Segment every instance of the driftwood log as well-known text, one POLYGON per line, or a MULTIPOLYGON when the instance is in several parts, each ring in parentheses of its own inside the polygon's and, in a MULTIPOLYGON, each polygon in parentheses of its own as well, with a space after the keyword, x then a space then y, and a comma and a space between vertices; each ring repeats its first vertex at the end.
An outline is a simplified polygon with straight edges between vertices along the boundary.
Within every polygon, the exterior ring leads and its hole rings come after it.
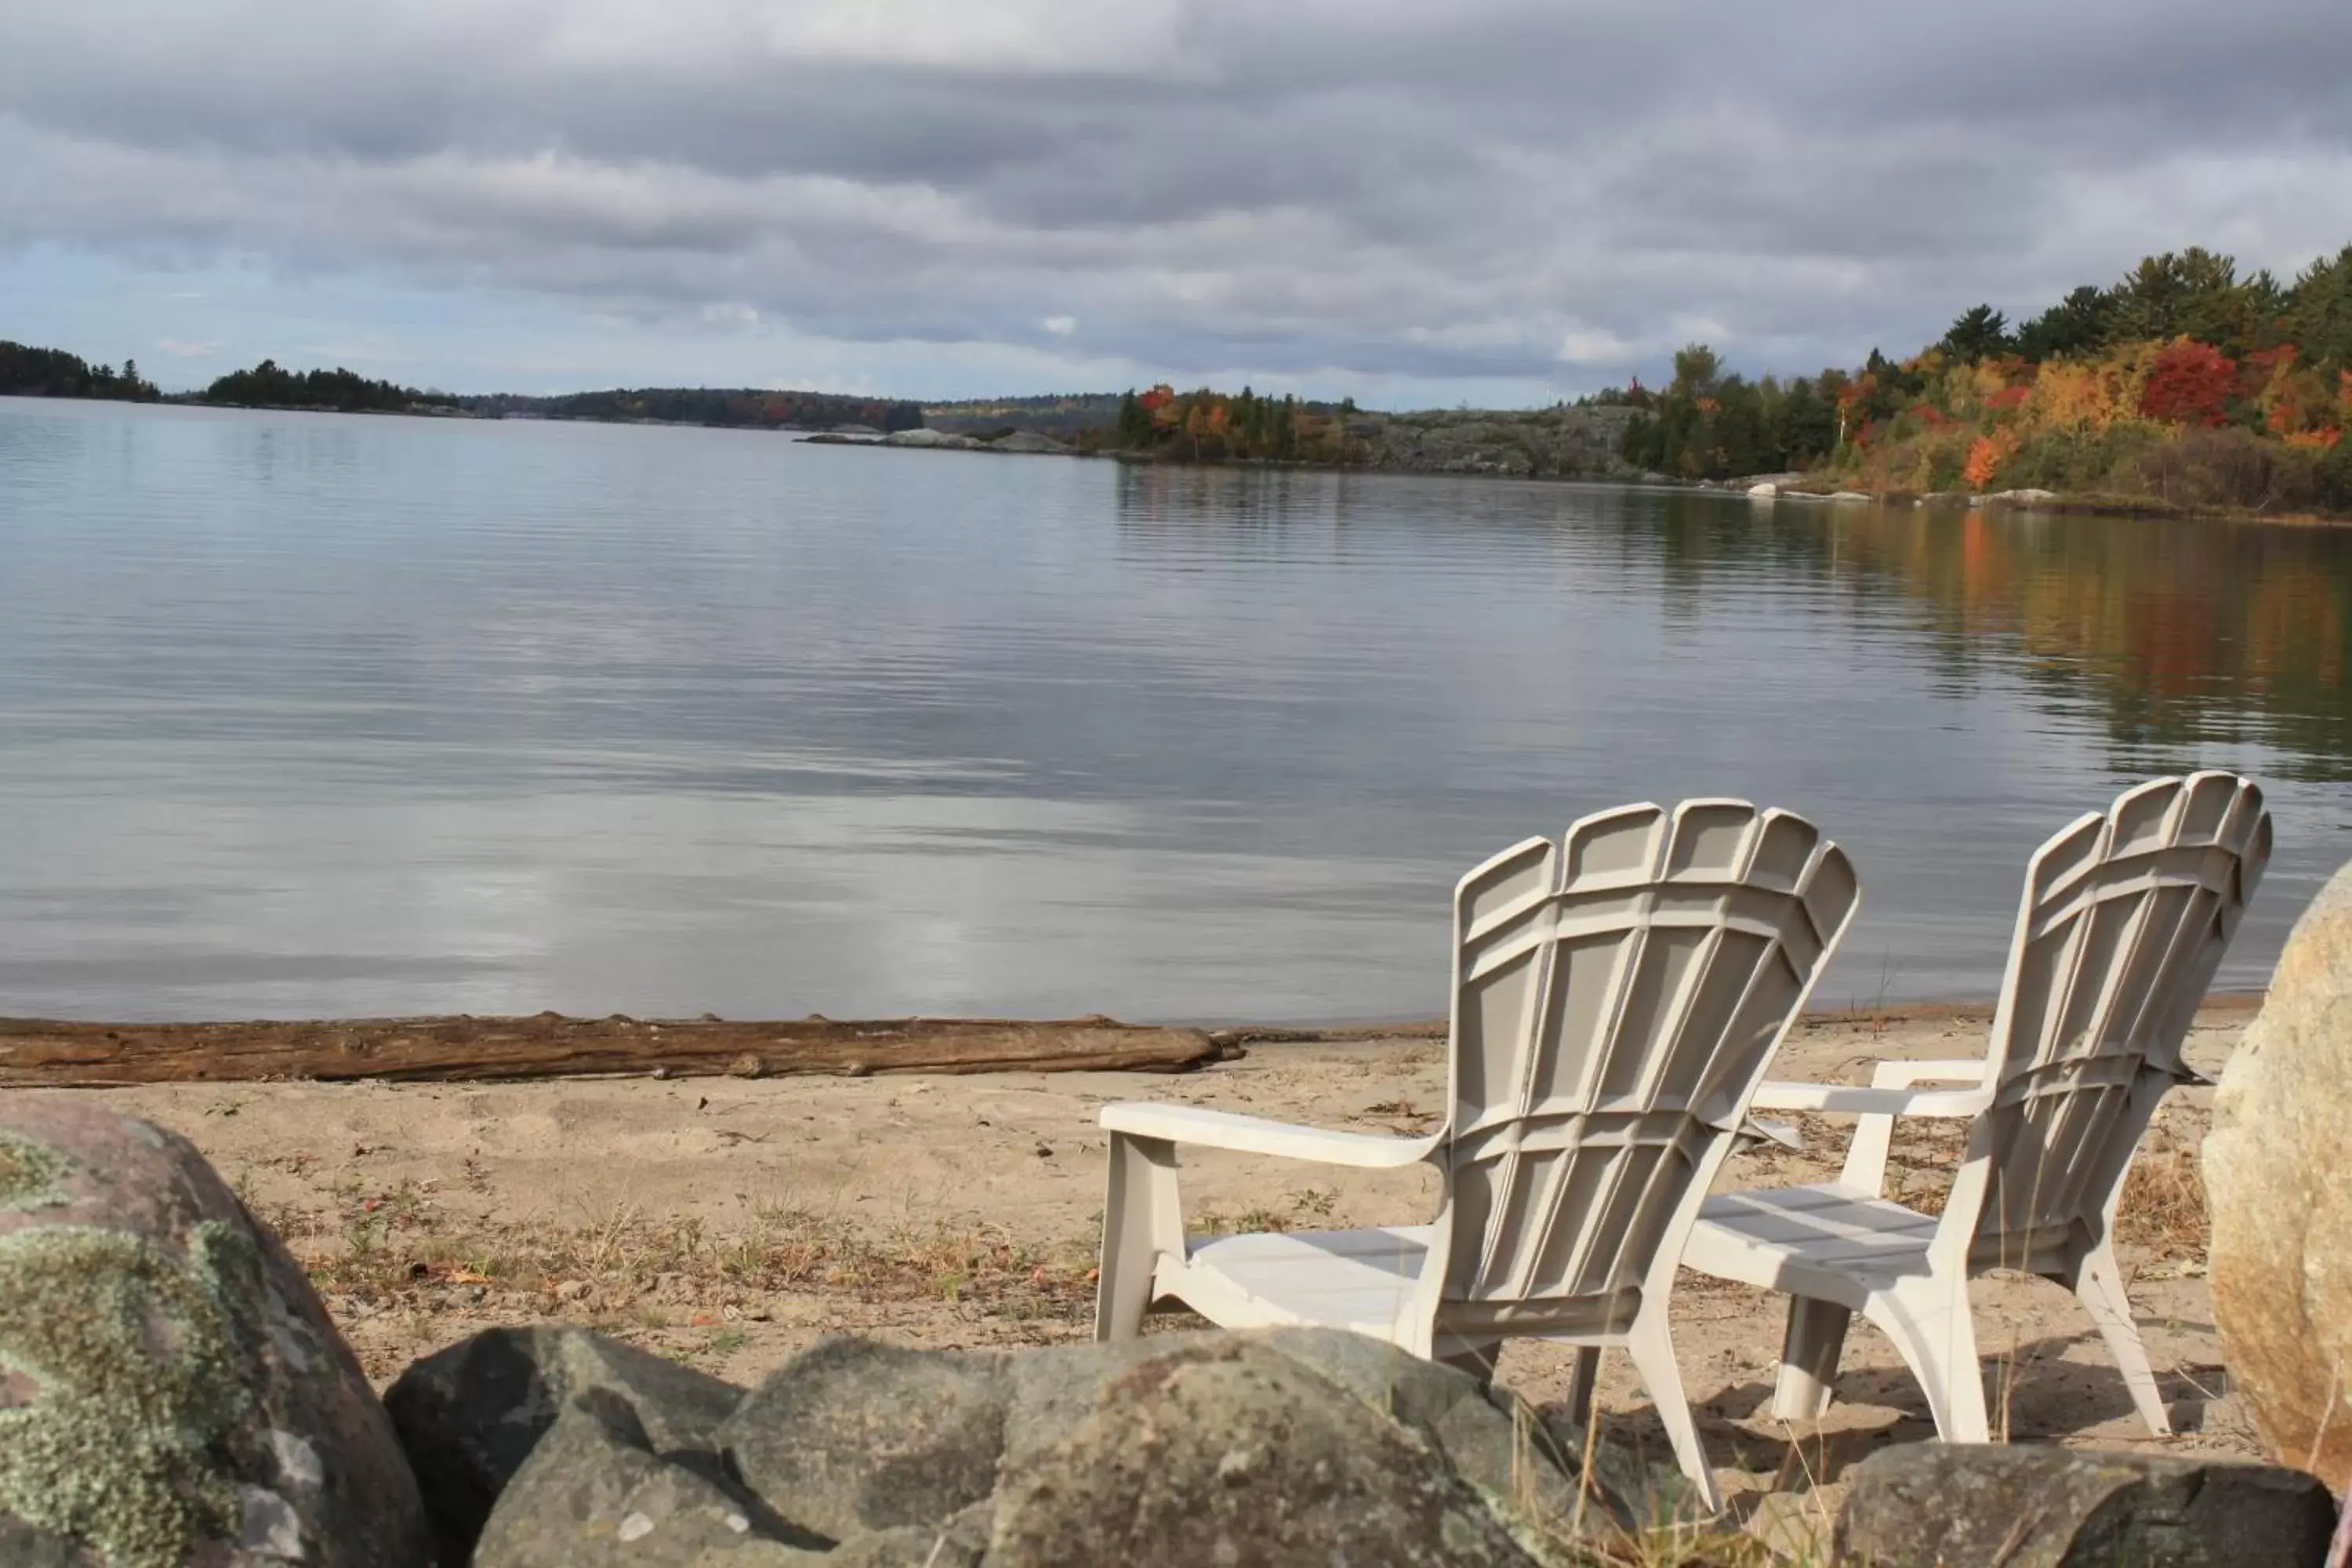
POLYGON ((392 1019, 175 1024, 121 1024, 0 1019, 0 1088, 114 1087, 152 1083, 257 1081, 274 1079, 429 1081, 488 1080, 602 1075, 705 1076, 1108 1070, 1177 1072, 1242 1056, 1238 1044, 1192 1029, 1129 1026, 1103 1017, 1046 1022, 933 1019, 841 1022, 816 1017, 793 1022, 641 1021, 619 1016, 585 1020, 546 1012, 530 1017, 442 1016, 392 1019))

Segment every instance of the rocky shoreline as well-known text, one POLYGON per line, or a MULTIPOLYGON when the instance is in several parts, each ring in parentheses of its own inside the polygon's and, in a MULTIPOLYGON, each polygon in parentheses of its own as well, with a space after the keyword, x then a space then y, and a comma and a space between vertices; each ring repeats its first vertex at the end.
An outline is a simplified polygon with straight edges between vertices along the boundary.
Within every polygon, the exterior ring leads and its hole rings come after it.
MULTIPOLYGON (((1186 1331, 1012 1351, 915 1350, 859 1337, 824 1337, 749 1388, 582 1328, 545 1323, 488 1329, 409 1364, 379 1399, 293 1258, 185 1140, 93 1101, 18 1096, 0 1118, 0 1562, 43 1568, 1050 1568, 1073 1563, 1536 1568, 1625 1561, 1752 1563, 1758 1543, 1707 1516, 1669 1460, 1466 1373, 1344 1331, 1186 1331)), ((2274 1466, 2136 1453, 1906 1443, 1854 1463, 1824 1543, 1833 1563, 2051 1564, 2113 1561, 2304 1568, 2325 1554, 2336 1509, 2315 1476, 2274 1466)))
POLYGON ((1348 437, 1366 454, 1362 461, 1340 462, 1259 458, 1191 458, 1166 447, 1146 451, 1092 449, 1026 428, 991 437, 930 426, 887 435, 872 430, 824 432, 797 437, 811 444, 1092 458, 1149 467, 1269 469, 1588 481, 1742 496, 1759 502, 1881 506, 2116 517, 2219 517, 2228 520, 2352 525, 2352 518, 2184 509, 2147 497, 2068 494, 2043 489, 1875 493, 1843 489, 1819 472, 1790 472, 1692 481, 1640 468, 1617 456, 1617 444, 1633 410, 1607 406, 1503 414, 1469 412, 1355 416, 1347 423, 1348 437))

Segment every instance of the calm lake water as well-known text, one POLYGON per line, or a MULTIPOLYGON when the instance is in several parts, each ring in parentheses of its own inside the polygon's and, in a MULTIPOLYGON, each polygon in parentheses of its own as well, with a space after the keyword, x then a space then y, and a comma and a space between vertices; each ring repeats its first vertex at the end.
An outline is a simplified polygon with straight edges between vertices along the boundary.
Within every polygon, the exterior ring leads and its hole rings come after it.
POLYGON ((2140 776, 2208 764, 2251 771, 2272 793, 2280 850, 2223 982, 2258 987, 2294 913, 2352 848, 2352 531, 1752 506, 1741 499, 1559 484, 1124 468, 1100 462, 818 447, 751 432, 347 417, 0 401, 0 1014, 142 1018, 535 1011, 745 1016, 989 1014, 1215 1020, 1399 1017, 1443 1010, 1451 883, 1489 851, 1624 800, 1726 793, 1805 811, 1852 850, 1866 900, 1822 1003, 1991 994, 2032 846, 2140 776))

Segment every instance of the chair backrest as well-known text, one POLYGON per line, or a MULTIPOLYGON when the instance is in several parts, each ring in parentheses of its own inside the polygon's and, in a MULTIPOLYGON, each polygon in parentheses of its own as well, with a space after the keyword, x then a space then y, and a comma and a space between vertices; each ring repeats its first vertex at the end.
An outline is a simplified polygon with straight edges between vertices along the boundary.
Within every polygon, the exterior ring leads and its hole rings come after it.
POLYGON ((1860 890, 1848 858, 1804 818, 1730 800, 1700 799, 1668 811, 1643 804, 1580 819, 1559 845, 1535 838, 1507 850, 1464 878, 1456 892, 1445 1276, 1438 1312, 1454 1331, 1615 1331, 1628 1326, 1653 1279, 1669 1278, 1699 1205, 1741 1125, 1755 1087, 1853 915, 1860 890))
POLYGON ((2148 782, 2121 795, 2107 814, 2086 814, 2042 846, 2031 861, 1986 1066, 1996 1097, 1972 1137, 1970 1155, 1989 1160, 1989 1173, 1969 1249, 1974 1261, 2045 1273, 2068 1268, 2082 1247, 2105 1236, 2133 1153, 2164 1091, 2195 1077, 2180 1059, 2182 1042, 2270 857, 2273 829, 2257 785, 2229 772, 2206 772, 2148 782))

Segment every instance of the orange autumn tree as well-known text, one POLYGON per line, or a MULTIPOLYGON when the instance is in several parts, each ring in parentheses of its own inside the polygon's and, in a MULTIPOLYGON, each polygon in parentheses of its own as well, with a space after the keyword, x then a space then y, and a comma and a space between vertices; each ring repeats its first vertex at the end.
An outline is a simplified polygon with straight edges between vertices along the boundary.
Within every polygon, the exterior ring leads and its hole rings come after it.
POLYGON ((1982 490, 1990 486, 2002 467, 2018 450, 2021 441, 2015 427, 2004 426, 1971 443, 1961 476, 1971 489, 1982 490))

